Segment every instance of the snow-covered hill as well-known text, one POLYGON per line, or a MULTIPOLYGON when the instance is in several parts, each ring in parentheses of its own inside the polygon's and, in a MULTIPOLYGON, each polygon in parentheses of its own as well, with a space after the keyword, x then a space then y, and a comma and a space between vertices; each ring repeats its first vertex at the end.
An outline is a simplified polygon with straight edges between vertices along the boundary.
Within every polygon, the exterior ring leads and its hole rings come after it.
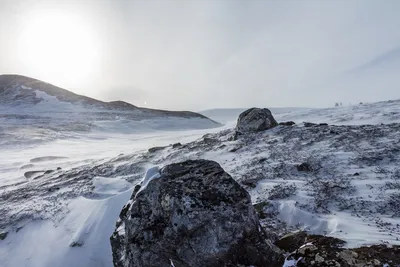
POLYGON ((184 111, 171 111, 151 109, 138 107, 123 101, 119 101, 105 102, 88 97, 76 94, 48 83, 24 76, 16 75, 0 75, 0 105, 4 110, 7 109, 11 112, 15 111, 12 107, 18 108, 19 113, 28 112, 55 112, 59 113, 66 112, 103 112, 110 111, 122 114, 136 120, 161 116, 169 117, 190 118, 200 118, 207 119, 206 117, 194 112, 184 111))
POLYGON ((0 145, 12 145, 24 143, 30 144, 45 141, 68 138, 73 138, 78 134, 86 134, 90 132, 115 132, 119 133, 146 132, 151 132, 155 130, 177 130, 200 129, 217 127, 221 125, 204 116, 193 112, 185 111, 170 111, 141 108, 122 101, 105 102, 79 95, 47 83, 23 76, 13 75, 0 75, 0 145))
MULTIPOLYGON (((132 131, 129 125, 122 135, 120 122, 96 121, 96 127, 104 123, 101 130, 91 130, 84 133, 71 132, 62 138, 46 139, 34 146, 28 146, 15 140, 15 146, 1 146, 0 169, 0 260, 0 267, 71 267, 112 267, 112 259, 109 239, 121 208, 129 199, 134 185, 142 179, 149 168, 189 159, 205 158, 216 161, 251 193, 253 203, 264 202, 266 217, 263 221, 264 226, 279 234, 295 229, 305 229, 315 233, 326 234, 344 239, 351 246, 380 243, 399 244, 400 234, 399 196, 400 192, 398 163, 400 159, 400 101, 387 101, 356 106, 326 109, 290 110, 274 115, 278 122, 292 120, 299 123, 294 127, 282 126, 260 133, 243 136, 233 142, 232 122, 221 128, 184 131, 132 131), (303 127, 302 121, 328 123, 337 125, 303 127)), ((30 128, 21 129, 17 136, 31 135, 30 128)), ((48 135, 49 126, 42 136, 37 129, 38 139, 48 135)), ((15 117, 7 120, 21 123, 19 118, 15 117)), ((53 134, 66 135, 54 129, 53 134)))

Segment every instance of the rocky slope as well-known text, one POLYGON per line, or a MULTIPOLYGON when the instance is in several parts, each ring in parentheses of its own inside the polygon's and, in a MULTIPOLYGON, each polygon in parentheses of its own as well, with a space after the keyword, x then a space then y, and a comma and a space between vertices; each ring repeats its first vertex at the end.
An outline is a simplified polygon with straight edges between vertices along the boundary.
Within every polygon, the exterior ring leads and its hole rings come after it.
MULTIPOLYGON (((61 267, 77 266, 83 262, 89 267, 112 266, 111 248, 101 244, 109 244, 109 238, 114 230, 119 211, 132 195, 133 186, 139 182, 149 167, 156 165, 163 166, 188 160, 207 159, 216 161, 229 175, 249 192, 263 228, 271 233, 270 238, 275 241, 287 233, 296 230, 304 230, 311 234, 327 235, 346 241, 344 249, 375 245, 371 251, 387 251, 386 246, 400 245, 399 193, 400 123, 381 124, 379 119, 385 117, 394 123, 396 116, 382 116, 390 110, 395 113, 399 108, 392 102, 376 104, 377 109, 369 111, 370 121, 379 121, 376 125, 335 125, 315 123, 282 124, 268 130, 236 136, 233 128, 204 135, 193 141, 182 141, 175 137, 150 149, 138 149, 128 145, 134 140, 124 143, 126 150, 100 159, 86 158, 80 161, 73 156, 68 160, 34 157, 29 158, 17 153, 7 153, 7 157, 15 159, 8 165, 2 161, 3 172, 16 169, 18 176, 3 180, 0 189, 0 216, 5 219, 0 221, 0 256, 5 259, 5 266, 53 266, 56 261, 61 267), (44 251, 34 250, 38 237, 45 245, 54 247, 53 258, 44 251), (37 261, 47 259, 42 265, 29 265, 33 260, 37 261), (27 252, 32 256, 28 260, 17 256, 27 252), (59 254, 63 255, 65 265, 60 265, 59 254)), ((328 113, 318 112, 319 118, 340 117, 345 111, 331 109, 328 113)), ((324 259, 330 260, 326 252, 318 254, 313 248, 307 262, 324 259)), ((41 156, 70 156, 64 149, 57 155, 45 154, 50 150, 43 150, 41 156)), ((373 257, 369 260, 379 260, 383 267, 385 258, 373 257)), ((368 249, 359 252, 353 251, 364 256, 368 249)), ((302 116, 302 120, 317 122, 302 116)), ((362 260, 354 255, 355 261, 362 260)), ((110 150, 115 151, 115 147, 110 146, 110 150)), ((322 247, 315 242, 317 248, 322 247)), ((279 121, 280 116, 274 116, 279 121)))

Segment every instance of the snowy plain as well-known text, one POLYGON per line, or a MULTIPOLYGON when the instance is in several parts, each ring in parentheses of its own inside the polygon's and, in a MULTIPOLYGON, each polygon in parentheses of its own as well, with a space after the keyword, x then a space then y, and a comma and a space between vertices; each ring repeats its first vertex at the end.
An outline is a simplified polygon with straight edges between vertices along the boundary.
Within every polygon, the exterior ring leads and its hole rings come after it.
POLYGON ((227 118, 224 125, 218 128, 189 130, 189 124, 204 128, 208 127, 197 120, 165 119, 135 122, 127 122, 123 120, 103 120, 93 123, 97 126, 86 131, 60 131, 55 137, 53 127, 41 126, 39 134, 35 124, 31 132, 30 121, 25 121, 22 128, 20 119, 3 115, 0 166, 0 232, 7 233, 6 239, 0 241, 0 267, 84 267, 113 266, 109 240, 122 206, 129 200, 135 184, 141 181, 148 169, 187 159, 204 158, 217 161, 235 179, 242 182, 245 176, 260 176, 255 186, 248 188, 254 203, 268 199, 271 203, 271 213, 276 215, 276 222, 284 229, 306 229, 314 233, 322 233, 341 238, 347 241, 349 247, 377 243, 400 244, 399 214, 369 214, 371 209, 358 206, 371 198, 365 205, 378 209, 381 200, 391 193, 400 193, 397 186, 384 191, 380 190, 393 176, 400 156, 398 151, 390 151, 394 159, 384 158, 379 163, 355 164, 352 160, 357 157, 358 149, 365 151, 391 146, 399 147, 400 132, 391 126, 382 129, 383 134, 372 134, 377 128, 343 128, 343 134, 339 125, 389 124, 400 122, 400 100, 354 106, 324 109, 291 109, 273 115, 279 121, 294 121, 299 125, 292 129, 280 127, 256 136, 250 141, 228 141, 236 120, 236 113, 227 118), (313 164, 327 164, 326 172, 318 174, 322 177, 333 177, 330 169, 352 179, 348 180, 354 191, 343 200, 357 208, 326 207, 329 212, 315 210, 308 204, 316 200, 310 186, 321 186, 312 183, 307 174, 295 170, 293 166, 308 160, 313 164), (340 132, 327 139, 320 129, 306 128, 301 125, 303 121, 338 125, 328 130, 340 132), (283 198, 269 199, 277 185, 296 185, 296 192, 283 198), (348 145, 345 138, 352 132, 360 133, 360 142, 355 135, 348 145), (6 128, 17 126, 18 131, 10 135, 6 128), (176 125, 175 129, 162 127, 161 122, 176 125), (148 148, 167 146, 150 154, 148 148), (345 145, 331 146, 339 141, 341 137, 345 145), (171 144, 182 143, 182 148, 173 148, 171 144), (255 166, 253 161, 264 162, 262 167, 255 166), (352 196, 359 196, 363 200, 354 200, 352 196), (311 137, 318 141, 307 143, 311 137), (318 156, 326 158, 318 162, 318 156), (353 176, 357 172, 361 176, 353 176))

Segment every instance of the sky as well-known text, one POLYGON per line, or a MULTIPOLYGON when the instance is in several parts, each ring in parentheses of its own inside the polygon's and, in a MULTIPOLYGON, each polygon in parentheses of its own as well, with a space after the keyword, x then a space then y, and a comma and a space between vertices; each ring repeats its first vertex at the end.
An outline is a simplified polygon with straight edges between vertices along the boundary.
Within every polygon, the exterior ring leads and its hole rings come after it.
POLYGON ((138 1, 132 0, 0 0, 0 74, 12 73, 28 76, 49 82, 74 92, 106 101, 123 100, 139 106, 177 110, 187 109, 197 111, 214 108, 281 107, 330 107, 340 101, 344 105, 400 98, 400 0, 350 0, 321 1, 215 0, 159 0, 138 1))

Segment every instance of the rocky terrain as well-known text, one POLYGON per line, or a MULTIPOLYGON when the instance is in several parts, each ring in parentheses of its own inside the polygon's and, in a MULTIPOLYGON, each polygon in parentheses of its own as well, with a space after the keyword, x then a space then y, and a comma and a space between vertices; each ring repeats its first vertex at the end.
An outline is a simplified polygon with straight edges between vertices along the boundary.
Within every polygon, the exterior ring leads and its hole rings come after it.
MULTIPOLYGON (((133 186, 140 182, 150 165, 164 166, 192 160, 206 159, 216 161, 226 173, 249 193, 263 231, 268 232, 268 239, 287 253, 285 266, 365 266, 373 266, 379 262, 383 266, 398 266, 396 252, 400 243, 400 216, 399 212, 400 194, 400 172, 398 165, 400 154, 400 123, 352 125, 333 125, 317 121, 302 123, 281 120, 269 130, 237 132, 238 128, 229 128, 214 133, 206 134, 194 141, 169 144, 107 158, 77 162, 64 168, 60 158, 37 158, 19 164, 26 178, 17 183, 6 183, 0 189, 0 214, 5 220, 0 221, 1 237, 0 246, 16 243, 15 238, 29 230, 32 221, 50 221, 59 228, 75 214, 73 202, 81 197, 93 201, 98 200, 119 211, 132 195, 132 200, 137 196, 147 201, 143 191, 133 194, 133 186), (308 237, 292 243, 290 249, 278 244, 283 236, 297 230, 306 231, 308 237), (326 244, 318 239, 318 235, 327 236, 341 240, 338 247, 335 242, 326 244), (111 185, 119 188, 117 193, 108 189, 111 185), (39 169, 41 162, 47 162, 46 167, 39 169), (304 244, 306 248, 292 254, 304 244), (118 203, 113 202, 118 198, 118 203)), ((90 212, 79 231, 73 233, 67 241, 70 246, 79 251, 95 244, 96 225, 107 219, 107 229, 115 230, 115 218, 104 213, 101 222, 97 213, 90 212)), ((257 125, 258 117, 250 116, 251 125, 257 125)), ((156 179, 147 186, 154 186, 164 181, 156 179)), ((172 253, 175 260, 178 267, 181 258, 172 253)), ((101 266, 97 260, 85 266, 101 266)), ((135 229, 141 229, 140 224, 128 230, 135 234, 135 229)), ((162 209, 162 218, 171 218, 162 209)), ((102 258, 94 255, 93 259, 102 258)))
MULTIPOLYGON (((240 203, 240 197, 235 197, 238 201, 228 202, 229 198, 224 198, 227 191, 218 189, 218 182, 199 184, 198 181, 207 181, 207 177, 214 176, 215 180, 222 182, 218 176, 223 170, 214 171, 204 166, 203 161, 188 161, 181 163, 169 165, 165 168, 176 171, 166 175, 158 174, 155 181, 144 182, 146 187, 141 195, 146 197, 147 204, 142 203, 136 192, 132 195, 131 201, 124 207, 117 224, 117 228, 112 237, 115 266, 164 266, 155 263, 164 261, 157 258, 165 253, 164 265, 170 260, 173 265, 172 257, 176 259, 178 266, 243 266, 276 266, 280 264, 276 248, 262 253, 271 257, 265 263, 257 261, 248 256, 246 262, 217 260, 225 257, 215 257, 207 245, 193 245, 198 242, 208 245, 214 244, 209 237, 206 242, 202 243, 197 235, 184 233, 201 229, 201 237, 207 237, 207 221, 223 221, 224 211, 228 212, 235 203, 240 203), (195 240, 190 242, 194 254, 190 257, 177 251, 182 251, 180 241, 187 236, 195 240), (183 231, 179 238, 174 230, 175 237, 164 244, 162 240, 169 237, 169 227, 180 229, 174 222, 178 222, 183 231), (208 256, 214 259, 214 263, 196 262, 196 251, 200 254, 206 252, 208 256), (157 257, 146 256, 148 263, 144 263, 140 256, 145 252, 161 247, 168 249, 155 252, 157 257), (208 214, 199 218, 212 217, 204 222, 197 222, 198 206, 208 214), (151 225, 155 218, 162 218, 156 224, 165 228, 143 228, 138 225, 151 225), (171 182, 182 175, 191 179, 189 181, 181 180, 177 184, 171 182), (217 210, 222 205, 231 205, 214 214, 210 211, 217 210), (152 205, 159 205, 168 212, 164 214, 152 205), (134 220, 151 220, 137 225, 134 220), (145 239, 139 242, 136 237, 143 235, 145 239), (159 197, 158 189, 165 192, 159 197), (203 200, 210 201, 208 205, 204 205, 203 200), (215 189, 215 195, 207 193, 211 191, 215 189), (142 207, 148 207, 147 213, 142 207), (189 220, 180 217, 189 216, 189 220), (194 188, 190 183, 197 183, 194 188), (150 247, 143 247, 144 242, 150 247), (193 188, 199 189, 195 194, 193 188), (179 199, 170 201, 171 197, 179 199), (191 227, 192 223, 199 226, 191 227), (191 216, 192 211, 197 215, 191 216), (154 187, 148 189, 149 184, 154 187), (135 214, 129 213, 133 209, 135 214), (180 219, 174 220, 177 215, 180 219)), ((400 265, 399 246, 389 247, 385 244, 349 249, 344 249, 345 241, 337 238, 320 235, 309 235, 304 232, 294 233, 278 238, 282 233, 289 231, 283 224, 277 224, 275 208, 273 203, 277 200, 287 199, 296 195, 298 187, 295 183, 289 184, 282 182, 263 192, 267 199, 254 205, 266 231, 271 236, 263 235, 267 243, 275 240, 277 246, 288 253, 284 266, 394 266, 400 265)), ((378 227, 399 239, 400 230, 399 224, 381 223, 386 216, 394 218, 399 218, 400 199, 397 199, 399 189, 395 185, 399 170, 392 169, 390 178, 394 182, 386 181, 381 189, 383 193, 394 189, 398 191, 385 198, 380 195, 382 202, 368 194, 369 202, 361 197, 356 197, 358 188, 354 184, 354 177, 360 176, 359 171, 346 176, 337 174, 338 170, 331 167, 328 171, 322 160, 328 156, 321 156, 321 160, 308 158, 303 163, 291 165, 300 173, 312 174, 311 178, 305 180, 304 187, 311 187, 309 196, 313 197, 313 201, 307 200, 307 204, 296 201, 295 206, 313 213, 331 213, 337 211, 349 210, 354 215, 376 223, 378 227)), ((225 140, 232 141, 243 140, 240 149, 247 147, 249 143, 249 135, 256 133, 264 133, 277 125, 269 110, 252 109, 245 112, 239 117, 236 132, 222 134, 222 136, 232 135, 225 140)), ((398 142, 385 153, 380 152, 381 158, 371 158, 375 164, 380 160, 386 159, 386 165, 398 161, 400 149, 398 142)), ((399 134, 400 124, 388 126, 385 133, 366 127, 361 128, 370 137, 385 137, 399 134)), ((305 123, 304 128, 310 128, 311 132, 321 134, 325 132, 331 135, 340 135, 340 128, 335 129, 326 124, 305 123)), ((257 188, 258 182, 265 179, 261 173, 256 177, 242 178, 241 183, 251 188, 257 188)), ((221 137, 205 136, 202 141, 225 149, 225 144, 219 141, 221 137)), ((223 228, 231 233, 227 235, 221 234, 219 229, 211 236, 219 240, 238 232, 233 229, 223 228)), ((360 169, 366 160, 354 158, 348 162, 360 169)), ((357 138, 351 136, 351 127, 347 132, 346 139, 353 143, 357 138)), ((293 123, 282 123, 283 129, 293 130, 293 123)), ((338 150, 351 150, 352 147, 333 146, 338 150)), ((264 165, 268 158, 258 159, 258 164, 264 165)), ((230 214, 232 224, 240 216, 230 214)), ((280 165, 281 169, 289 172, 289 167, 280 165)), ((163 148, 158 148, 149 152, 156 153, 163 148)), ((253 139, 267 140, 256 135, 253 139)), ((280 175, 276 175, 275 179, 284 176, 284 172, 280 175)), ((231 149, 230 152, 237 153, 238 149, 231 149)), ((214 230, 220 226, 209 225, 214 230)), ((239 242, 230 240, 229 245, 239 242)), ((246 255, 257 255, 247 251, 246 255)), ((305 142, 311 148, 316 139, 312 144, 305 142)), ((183 145, 175 144, 174 149, 183 145)), ((287 139, 281 143, 286 143, 291 139, 287 139)), ((300 151, 297 146, 293 151, 300 151)), ((300 229, 300 224, 293 226, 300 229)), ((357 139, 363 141, 358 134, 357 139)), ((232 252, 228 255, 237 255, 232 252)), ((256 222, 249 225, 260 224, 256 222)))
POLYGON ((284 265, 289 267, 294 266, 302 267, 311 266, 319 266, 323 267, 334 266, 351 267, 400 266, 400 246, 375 245, 349 249, 343 247, 347 244, 343 240, 332 237, 320 235, 311 235, 301 231, 290 233, 284 236, 275 243, 281 250, 288 252, 284 265))

